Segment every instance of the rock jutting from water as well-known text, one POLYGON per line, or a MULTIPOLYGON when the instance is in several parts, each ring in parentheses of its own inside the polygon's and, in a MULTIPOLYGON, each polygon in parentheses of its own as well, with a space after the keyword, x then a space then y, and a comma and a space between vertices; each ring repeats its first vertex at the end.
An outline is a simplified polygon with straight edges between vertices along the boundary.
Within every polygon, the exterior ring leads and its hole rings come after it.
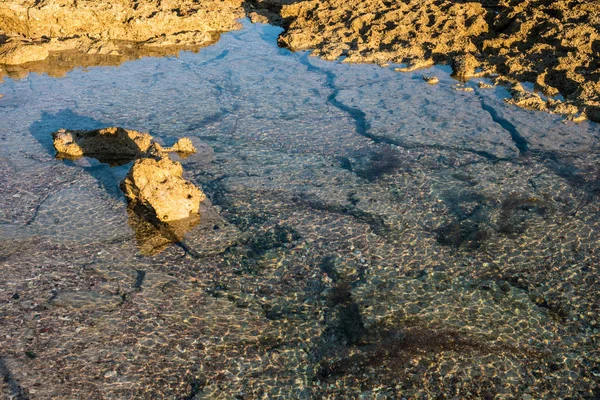
POLYGON ((431 85, 435 85, 439 83, 439 78, 435 77, 437 76, 431 76, 425 75, 422 77, 424 81, 431 85))
POLYGON ((170 159, 167 153, 176 152, 181 155, 197 152, 189 138, 182 138, 171 147, 166 148, 157 143, 151 135, 118 127, 111 127, 95 130, 70 130, 62 129, 53 133, 54 146, 58 153, 59 158, 75 159, 86 156, 95 158, 101 162, 113 165, 122 165, 135 160, 134 164, 120 186, 132 207, 137 209, 141 206, 147 210, 161 222, 171 222, 190 218, 199 213, 200 203, 206 199, 204 193, 193 184, 182 177, 183 169, 181 164, 170 159))
POLYGON ((121 188, 128 199, 131 205, 135 207, 139 205, 149 210, 162 222, 170 222, 189 218, 198 213, 200 203, 206 199, 205 195, 200 189, 182 177, 183 169, 181 163, 170 160, 167 155, 157 158, 145 158, 136 160, 125 179, 121 184, 121 188))
POLYGON ((111 127, 95 130, 70 130, 62 129, 57 131, 52 134, 54 146, 57 151, 60 158, 65 158, 76 159, 85 156, 96 158, 102 162, 109 159, 124 159, 126 163, 133 159, 144 156, 148 151, 154 142, 152 136, 147 133, 142 133, 117 127, 111 127))
POLYGON ((145 157, 153 153, 177 152, 185 154, 195 153, 196 149, 188 138, 182 138, 170 148, 166 148, 155 142, 152 136, 147 133, 143 133, 118 127, 109 127, 95 130, 72 130, 60 129, 52 134, 55 148, 59 158, 76 159, 85 156, 93 157, 102 162, 114 165, 119 165, 127 163, 137 158, 145 157))

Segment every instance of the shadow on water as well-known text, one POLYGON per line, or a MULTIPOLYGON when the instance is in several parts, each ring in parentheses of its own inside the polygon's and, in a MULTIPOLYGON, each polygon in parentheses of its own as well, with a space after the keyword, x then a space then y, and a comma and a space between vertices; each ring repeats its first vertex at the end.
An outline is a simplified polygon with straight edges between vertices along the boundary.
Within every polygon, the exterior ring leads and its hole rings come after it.
MULTIPOLYGON (((53 145, 52 133, 62 128, 73 130, 87 130, 103 128, 111 125, 95 119, 75 113, 69 109, 64 109, 54 113, 42 112, 41 119, 32 123, 29 130, 32 135, 46 150, 51 156, 56 156, 56 151, 53 145)), ((84 157, 78 161, 64 160, 65 164, 72 166, 76 165, 82 168, 97 180, 100 187, 113 197, 119 199, 124 199, 123 194, 119 188, 119 183, 125 176, 130 167, 130 163, 116 167, 111 167, 92 158, 84 157)))

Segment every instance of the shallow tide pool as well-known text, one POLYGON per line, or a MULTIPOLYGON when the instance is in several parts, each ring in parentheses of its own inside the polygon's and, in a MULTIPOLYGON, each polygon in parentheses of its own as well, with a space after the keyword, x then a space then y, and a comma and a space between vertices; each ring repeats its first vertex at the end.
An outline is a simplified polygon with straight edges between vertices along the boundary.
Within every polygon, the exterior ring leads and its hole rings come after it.
POLYGON ((0 374, 4 375, 2 394, 20 399, 99 399, 154 398, 189 399, 321 398, 408 399, 439 398, 600 398, 600 124, 564 122, 559 116, 519 109, 503 103, 508 91, 500 87, 481 89, 475 80, 466 83, 472 92, 458 91, 447 67, 439 66, 411 73, 395 73, 394 66, 356 65, 321 60, 306 53, 292 53, 275 45, 280 28, 246 22, 242 30, 223 34, 215 45, 174 57, 145 58, 113 67, 76 68, 60 79, 36 74, 0 83, 0 117, 0 374), (212 204, 200 223, 176 243, 130 211, 118 186, 130 166, 112 167, 87 157, 76 161, 56 160, 50 133, 60 129, 92 129, 115 125, 149 133, 167 146, 184 136, 191 138, 199 152, 181 161, 185 177, 203 189, 212 204), (423 75, 437 75, 441 83, 433 86, 423 81, 423 75))

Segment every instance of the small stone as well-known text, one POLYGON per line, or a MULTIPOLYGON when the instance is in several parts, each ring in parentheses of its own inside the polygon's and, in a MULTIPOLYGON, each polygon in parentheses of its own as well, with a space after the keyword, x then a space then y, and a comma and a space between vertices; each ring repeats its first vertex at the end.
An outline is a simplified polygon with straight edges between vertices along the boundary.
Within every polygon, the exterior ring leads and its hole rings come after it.
POLYGON ((116 376, 117 374, 117 372, 115 371, 110 371, 104 374, 104 378, 108 379, 116 376))
POLYGON ((431 85, 435 85, 435 84, 439 83, 439 79, 435 76, 428 76, 424 75, 422 78, 429 84, 431 85))
POLYGON ((196 149, 189 138, 181 138, 169 149, 166 150, 182 153, 195 153, 196 149))
POLYGON ((421 59, 414 59, 409 62, 406 67, 401 67, 395 68, 395 71, 400 72, 410 72, 423 68, 428 68, 434 65, 434 61, 431 59, 419 60, 421 59))
POLYGON ((474 90, 473 88, 458 84, 458 85, 453 86, 453 89, 459 91, 469 92, 473 92, 474 90))

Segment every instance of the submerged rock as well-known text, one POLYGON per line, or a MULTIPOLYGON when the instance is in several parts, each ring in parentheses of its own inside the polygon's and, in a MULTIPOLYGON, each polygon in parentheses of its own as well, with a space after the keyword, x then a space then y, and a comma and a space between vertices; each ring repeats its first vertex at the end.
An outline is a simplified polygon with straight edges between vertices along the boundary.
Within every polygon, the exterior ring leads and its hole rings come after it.
POLYGON ((188 218, 168 223, 152 223, 135 211, 133 207, 128 207, 128 222, 134 233, 137 245, 139 250, 142 255, 154 255, 158 254, 173 243, 179 242, 184 238, 185 234, 199 224, 200 220, 200 214, 193 214, 188 218))
POLYGON ((229 222, 219 214, 219 210, 207 199, 200 203, 199 214, 193 214, 189 218, 167 222, 153 221, 146 218, 131 207, 128 208, 129 224, 133 231, 139 252, 143 255, 156 255, 160 253, 173 243, 178 243, 180 247, 193 257, 199 257, 221 253, 236 242, 241 234, 238 228, 229 222))
POLYGON ((166 156, 158 159, 146 158, 137 160, 122 183, 121 188, 133 207, 139 205, 151 211, 159 221, 168 222, 186 219, 199 212, 199 204, 207 198, 200 189, 182 177, 183 169, 180 163, 171 160, 166 156))
POLYGON ((104 311, 112 311, 119 307, 123 302, 123 297, 116 295, 105 295, 94 291, 86 290, 82 290, 80 291, 65 291, 59 293, 49 301, 50 304, 59 307, 81 311, 89 310, 104 311))

